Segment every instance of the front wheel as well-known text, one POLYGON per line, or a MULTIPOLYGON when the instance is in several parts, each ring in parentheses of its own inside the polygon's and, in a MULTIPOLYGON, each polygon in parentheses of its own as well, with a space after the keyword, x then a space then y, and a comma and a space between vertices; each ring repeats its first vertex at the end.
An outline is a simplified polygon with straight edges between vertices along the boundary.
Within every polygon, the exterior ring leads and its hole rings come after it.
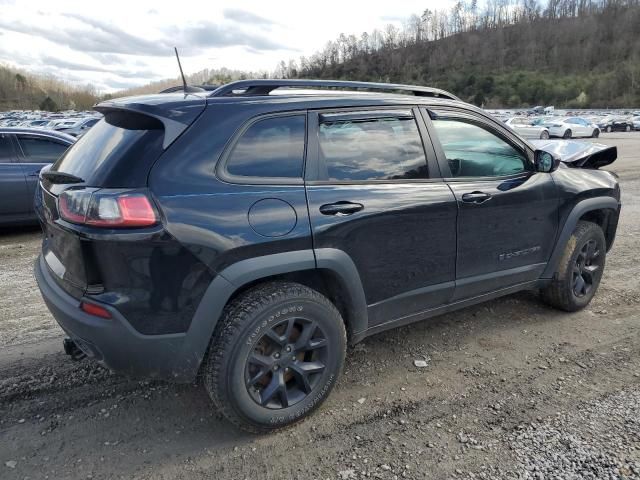
POLYGON ((611 126, 607 126, 606 128, 606 132, 609 133, 613 132, 612 131, 612 127, 611 126))
POLYGON ((547 130, 543 130, 540 135, 540 139, 545 139, 545 140, 550 138, 549 132, 547 130))
POLYGON ((599 133, 600 133, 598 129, 596 129, 592 132, 592 136, 593 138, 597 138, 599 137, 599 133))
POLYGON ((541 291, 542 297, 545 302, 559 309, 571 312, 579 310, 587 306, 595 294, 599 285, 605 265, 606 243, 603 231, 597 224, 585 221, 580 221, 574 230, 566 246, 555 273, 552 282, 541 291))
POLYGON ((226 308, 210 346, 210 350, 204 365, 204 384, 214 404, 228 420, 244 430, 256 433, 264 433, 290 425, 304 418, 321 405, 337 382, 343 366, 346 350, 346 332, 340 313, 328 299, 316 291, 300 284, 288 282, 273 282, 257 286, 243 293, 226 308))
POLYGON ((627 125, 625 129, 626 132, 630 132, 631 130, 631 126, 627 125))
POLYGON ((564 132, 563 137, 563 139, 570 139, 572 136, 572 131, 569 129, 568 129, 564 132))

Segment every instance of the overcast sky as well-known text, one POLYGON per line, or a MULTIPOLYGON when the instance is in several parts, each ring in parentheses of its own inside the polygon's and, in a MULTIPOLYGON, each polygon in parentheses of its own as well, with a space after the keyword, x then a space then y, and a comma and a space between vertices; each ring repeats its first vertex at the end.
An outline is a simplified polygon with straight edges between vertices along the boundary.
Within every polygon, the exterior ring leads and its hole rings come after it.
POLYGON ((449 0, 350 1, 346 0, 299 1, 221 0, 208 1, 120 0, 101 1, 81 0, 0 0, 0 62, 43 73, 50 73, 62 79, 78 83, 92 83, 102 92, 144 84, 150 81, 173 77, 178 73, 172 49, 175 44, 180 50, 185 73, 192 73, 207 68, 227 67, 232 69, 273 71, 280 60, 298 59, 302 55, 308 56, 342 33, 355 35, 393 23, 399 24, 412 13, 420 14, 425 8, 443 8, 449 0))

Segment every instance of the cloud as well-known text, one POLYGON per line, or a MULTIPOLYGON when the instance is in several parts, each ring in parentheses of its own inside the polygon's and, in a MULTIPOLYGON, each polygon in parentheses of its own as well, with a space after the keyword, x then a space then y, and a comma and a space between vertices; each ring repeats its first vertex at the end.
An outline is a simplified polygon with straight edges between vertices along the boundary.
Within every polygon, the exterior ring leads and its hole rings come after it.
POLYGON ((384 15, 379 17, 382 21, 394 23, 400 22, 404 22, 407 20, 408 16, 402 15, 394 15, 390 14, 392 15, 384 15))
POLYGON ((206 21, 180 26, 166 27, 161 33, 160 38, 150 39, 138 37, 104 21, 73 13, 66 13, 61 15, 68 25, 52 28, 35 22, 27 23, 17 19, 11 20, 0 19, 0 29, 40 37, 57 44, 66 46, 77 51, 98 55, 101 62, 112 64, 122 63, 116 55, 137 55, 159 57, 171 56, 174 45, 182 46, 181 50, 187 55, 196 55, 208 48, 243 47, 252 52, 259 52, 279 50, 294 50, 259 33, 244 30, 233 22, 262 22, 263 26, 274 23, 269 20, 238 9, 227 9, 225 14, 228 19, 234 18, 231 23, 217 23, 206 21))
POLYGON ((150 70, 136 71, 121 69, 117 69, 91 65, 83 64, 45 55, 41 59, 42 63, 47 66, 73 71, 94 72, 110 73, 125 78, 137 78, 141 80, 148 80, 161 77, 157 74, 150 70))
POLYGON ((247 23, 253 26, 268 26, 275 25, 276 22, 248 11, 236 8, 228 8, 223 10, 223 14, 224 18, 239 23, 247 23))
MULTIPOLYGON (((87 50, 85 47, 85 51, 91 51, 109 53, 121 53, 165 56, 170 49, 170 46, 161 40, 147 40, 130 34, 124 30, 103 21, 72 13, 63 14, 63 16, 74 19, 87 25, 93 28, 87 30, 90 34, 89 41, 98 40, 92 44, 93 50, 87 50), (104 42, 101 46, 98 42, 104 42)), ((88 40, 85 38, 81 38, 81 44, 88 40)))
POLYGON ((6 30, 43 38, 57 44, 64 45, 78 51, 91 52, 131 54, 154 56, 166 55, 171 48, 160 41, 150 41, 133 36, 118 28, 110 26, 102 22, 90 20, 74 14, 69 14, 65 17, 74 18, 84 25, 80 26, 76 25, 65 28, 48 28, 33 24, 26 24, 20 21, 0 19, 0 28, 6 30))
POLYGON ((218 47, 217 48, 239 46, 249 48, 256 51, 283 50, 291 50, 291 48, 272 40, 261 34, 246 32, 232 25, 218 24, 211 22, 202 22, 181 28, 173 27, 167 31, 173 38, 177 38, 181 40, 181 44, 187 46, 191 49, 194 47, 201 49, 205 48, 218 47))

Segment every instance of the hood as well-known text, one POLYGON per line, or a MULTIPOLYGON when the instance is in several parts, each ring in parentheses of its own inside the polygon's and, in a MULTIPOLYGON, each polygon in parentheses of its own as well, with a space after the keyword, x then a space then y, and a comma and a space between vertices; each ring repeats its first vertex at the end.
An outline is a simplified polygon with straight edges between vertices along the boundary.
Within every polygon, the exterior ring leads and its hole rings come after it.
POLYGON ((567 140, 533 140, 529 142, 537 149, 542 150, 550 153, 567 165, 574 167, 596 169, 613 163, 617 158, 617 147, 583 141, 567 140))

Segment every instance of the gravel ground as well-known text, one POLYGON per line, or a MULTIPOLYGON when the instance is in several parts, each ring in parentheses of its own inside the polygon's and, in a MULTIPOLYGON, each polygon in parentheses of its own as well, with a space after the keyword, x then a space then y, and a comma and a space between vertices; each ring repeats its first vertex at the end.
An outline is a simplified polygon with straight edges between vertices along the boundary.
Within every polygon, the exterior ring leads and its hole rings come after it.
POLYGON ((640 235, 640 133, 603 135, 598 141, 618 146, 620 159, 611 167, 621 178, 624 206, 616 243, 609 256, 601 288, 588 309, 570 315, 542 305, 534 293, 525 292, 368 338, 349 353, 344 376, 326 403, 311 418, 290 430, 267 436, 253 436, 237 431, 217 416, 200 386, 130 381, 88 361, 72 362, 60 351, 62 334, 41 301, 30 271, 40 243, 38 230, 0 231, 0 479, 48 478, 235 479, 485 478, 506 479, 640 478, 640 279, 637 260, 640 235), (414 360, 425 360, 423 367, 415 367, 414 360))

